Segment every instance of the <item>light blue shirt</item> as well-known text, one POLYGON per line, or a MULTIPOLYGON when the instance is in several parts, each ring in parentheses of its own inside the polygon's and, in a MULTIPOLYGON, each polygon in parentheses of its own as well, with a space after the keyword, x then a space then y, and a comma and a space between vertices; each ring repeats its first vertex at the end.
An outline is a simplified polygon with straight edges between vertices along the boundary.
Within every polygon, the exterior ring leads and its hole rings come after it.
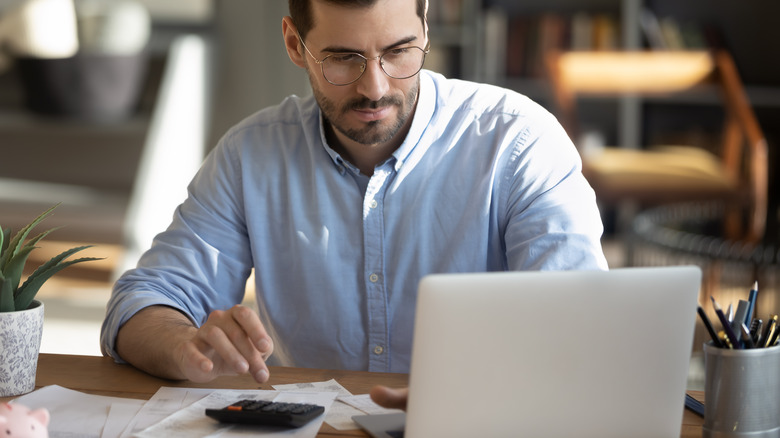
POLYGON ((269 365, 398 372, 409 370, 417 285, 422 276, 432 273, 519 270, 608 269, 599 241, 603 230, 593 192, 581 173, 581 158, 554 116, 524 96, 502 88, 454 80, 423 70, 418 104, 408 136, 390 159, 378 165, 369 178, 327 146, 318 106, 313 97, 290 97, 277 106, 260 111, 231 129, 209 156, 189 187, 187 200, 176 210, 170 228, 156 237, 153 247, 141 257, 138 267, 125 273, 114 286, 101 336, 103 352, 121 361, 113 348, 118 327, 146 305, 166 305, 183 311, 199 326, 214 309, 226 309, 242 300, 248 275, 254 267, 259 315, 276 344, 269 365))

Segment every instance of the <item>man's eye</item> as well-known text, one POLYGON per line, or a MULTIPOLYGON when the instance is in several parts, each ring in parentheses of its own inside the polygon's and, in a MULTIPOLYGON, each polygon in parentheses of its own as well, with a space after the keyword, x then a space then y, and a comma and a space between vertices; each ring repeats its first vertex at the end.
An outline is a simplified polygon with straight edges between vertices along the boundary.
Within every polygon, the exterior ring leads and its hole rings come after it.
POLYGON ((399 56, 404 54, 408 52, 410 48, 404 47, 400 48, 398 48, 392 49, 386 52, 386 54, 394 56, 399 56))
POLYGON ((358 54, 352 53, 346 53, 342 54, 337 54, 331 55, 330 59, 331 59, 335 62, 341 63, 345 63, 362 62, 362 58, 358 54))

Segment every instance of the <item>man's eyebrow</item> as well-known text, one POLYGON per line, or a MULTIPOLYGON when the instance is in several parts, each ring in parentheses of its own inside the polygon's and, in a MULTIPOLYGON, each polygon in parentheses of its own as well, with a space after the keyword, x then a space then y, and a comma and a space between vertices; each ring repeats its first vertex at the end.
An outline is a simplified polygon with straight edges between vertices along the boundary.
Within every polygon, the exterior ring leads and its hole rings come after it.
MULTIPOLYGON (((344 46, 329 46, 322 49, 321 48, 321 52, 340 53, 353 53, 364 54, 364 51, 351 48, 344 46)), ((414 41, 418 39, 418 37, 413 35, 412 36, 408 36, 399 40, 394 43, 382 48, 381 51, 383 52, 393 48, 407 44, 414 41)))

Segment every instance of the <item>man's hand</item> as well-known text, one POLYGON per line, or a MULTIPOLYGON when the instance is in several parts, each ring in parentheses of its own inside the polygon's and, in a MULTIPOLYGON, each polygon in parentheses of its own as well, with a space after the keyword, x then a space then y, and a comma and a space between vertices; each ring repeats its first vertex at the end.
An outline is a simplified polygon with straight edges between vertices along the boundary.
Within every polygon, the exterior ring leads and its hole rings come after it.
POLYGON ((408 388, 395 389, 379 385, 371 389, 370 396, 373 401, 383 407, 391 409, 399 409, 406 410, 408 395, 408 388))
POLYGON ((140 311, 124 324, 117 335, 116 348, 122 359, 151 374, 165 378, 186 379, 196 382, 208 382, 219 376, 250 373, 257 382, 262 383, 268 380, 270 374, 264 361, 273 353, 273 343, 256 313, 248 308, 238 305, 228 310, 212 312, 202 327, 196 328, 186 316, 173 308, 162 306, 153 306, 140 311))
POLYGON ((273 353, 273 343, 256 313, 247 307, 237 305, 226 311, 215 311, 210 314, 207 320, 191 340, 178 344, 174 352, 181 372, 186 379, 196 382, 207 382, 221 375, 249 373, 258 383, 265 383, 269 378, 269 371, 264 361, 273 353))

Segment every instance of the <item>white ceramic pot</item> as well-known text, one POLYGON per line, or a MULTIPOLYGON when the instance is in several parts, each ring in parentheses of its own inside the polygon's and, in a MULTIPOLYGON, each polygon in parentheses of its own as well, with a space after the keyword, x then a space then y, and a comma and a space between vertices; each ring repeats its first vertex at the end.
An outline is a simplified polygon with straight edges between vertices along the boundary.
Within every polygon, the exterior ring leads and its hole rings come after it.
POLYGON ((36 372, 43 328, 44 304, 38 301, 34 301, 28 310, 12 312, 0 312, 0 396, 4 397, 24 394, 32 391, 35 386, 36 372))

